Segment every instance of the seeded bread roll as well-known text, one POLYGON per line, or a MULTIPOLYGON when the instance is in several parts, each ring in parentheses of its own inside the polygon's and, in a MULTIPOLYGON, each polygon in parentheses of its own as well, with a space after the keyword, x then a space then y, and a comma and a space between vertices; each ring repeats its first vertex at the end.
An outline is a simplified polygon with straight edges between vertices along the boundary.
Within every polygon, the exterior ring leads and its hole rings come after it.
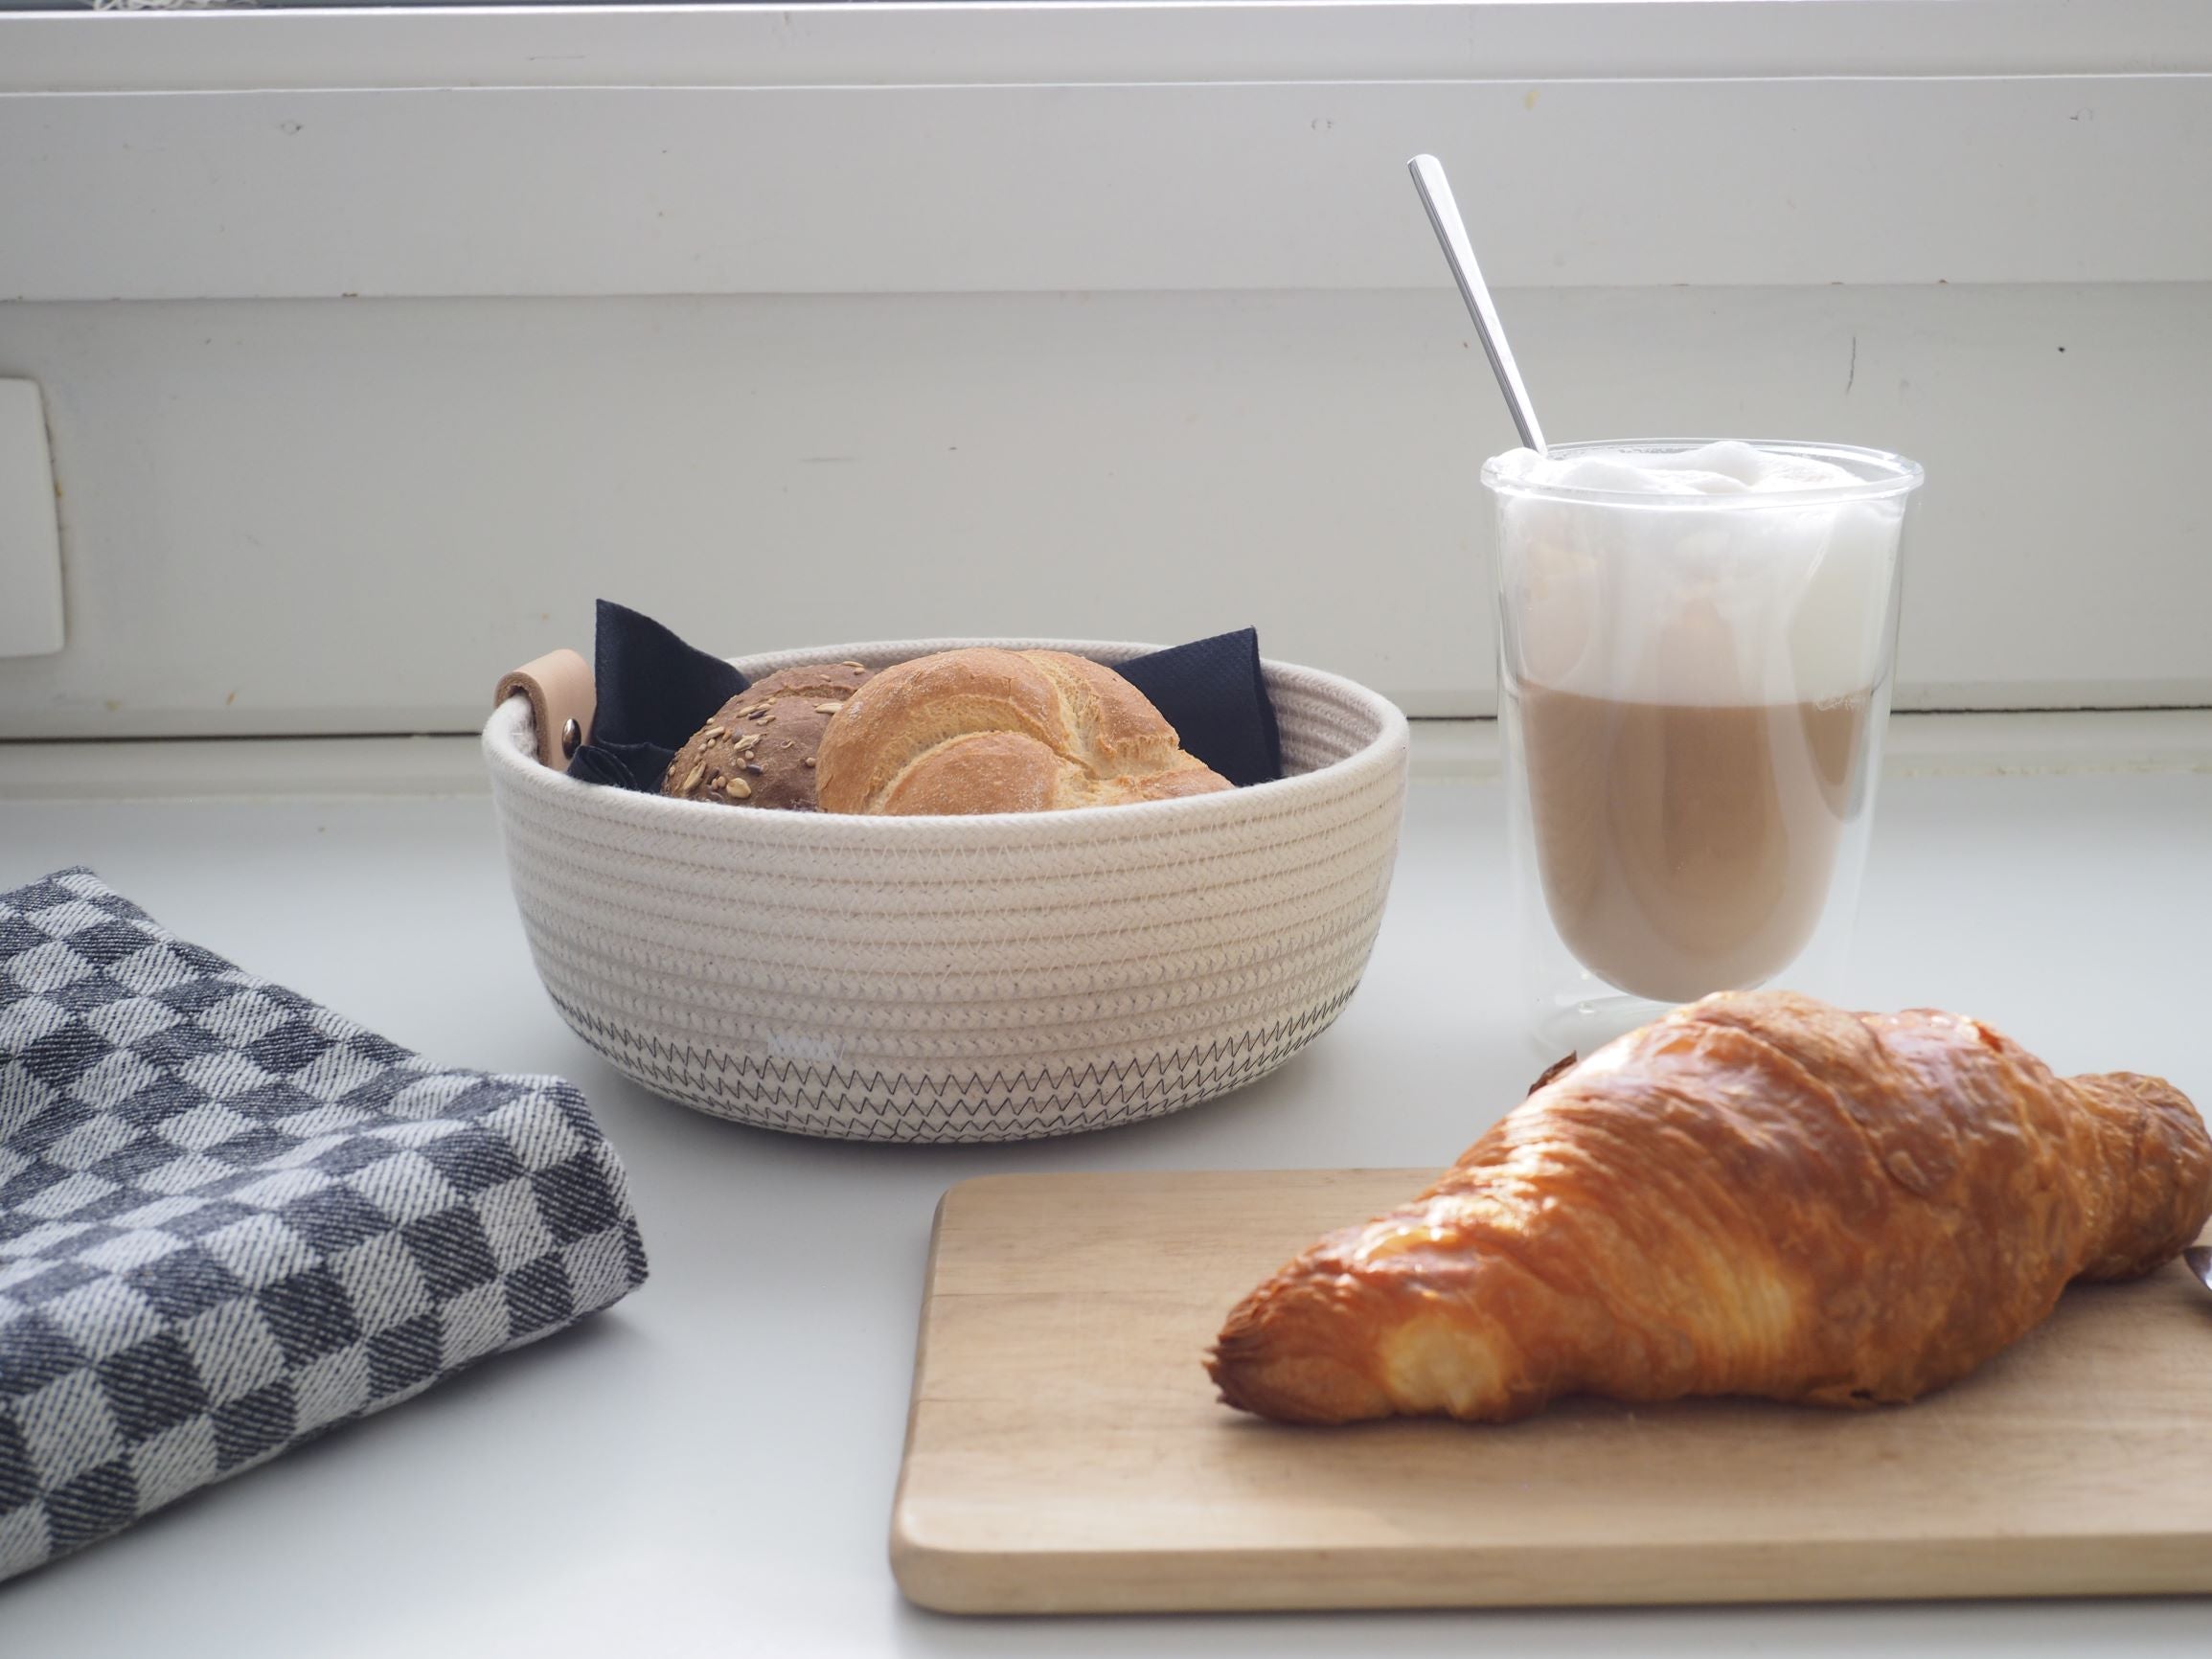
POLYGON ((833 812, 909 815, 1038 811, 1138 802, 1225 790, 1234 786, 1180 748, 1175 731, 1130 683, 1102 665, 1063 652, 973 648, 919 658, 879 671, 851 698, 823 739, 817 777, 821 808, 833 812))
POLYGON ((826 729, 848 696, 870 677, 868 670, 855 662, 787 669, 766 676, 728 702, 679 750, 664 777, 663 793, 679 798, 731 805, 806 811, 818 810, 815 761, 826 729))
POLYGON ((870 677, 870 670, 857 662, 809 665, 777 670, 751 684, 746 698, 761 698, 787 694, 813 694, 820 700, 843 700, 870 677))

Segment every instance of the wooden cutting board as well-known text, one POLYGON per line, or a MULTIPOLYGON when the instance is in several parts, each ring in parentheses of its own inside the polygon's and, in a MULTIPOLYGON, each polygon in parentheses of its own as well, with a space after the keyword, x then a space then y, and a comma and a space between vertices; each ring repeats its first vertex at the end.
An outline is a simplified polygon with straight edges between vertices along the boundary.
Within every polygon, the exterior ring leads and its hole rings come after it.
POLYGON ((1199 1359, 1232 1303, 1321 1233, 1389 1208, 1425 1184, 1429 1171, 1007 1175, 955 1186, 939 1208, 891 1549, 900 1586, 924 1607, 976 1613, 1447 1606, 2155 1593, 2212 1590, 2212 1301, 2177 1263, 2132 1285, 2076 1288, 2043 1327, 1968 1381, 1909 1407, 1850 1414, 1737 1400, 1633 1408, 1579 1400, 1507 1428, 1405 1421, 1320 1430, 1265 1424, 1217 1404, 1199 1359))

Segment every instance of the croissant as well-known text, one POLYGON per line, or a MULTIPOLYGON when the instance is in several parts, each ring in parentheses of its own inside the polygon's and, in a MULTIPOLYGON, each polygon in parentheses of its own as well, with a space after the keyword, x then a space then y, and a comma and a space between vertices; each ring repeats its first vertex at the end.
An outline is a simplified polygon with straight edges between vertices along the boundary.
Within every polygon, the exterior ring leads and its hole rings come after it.
POLYGON ((1060 651, 966 648, 915 659, 882 670, 855 692, 828 726, 817 760, 819 805, 830 812, 911 815, 1031 811, 1159 800, 1229 789, 1234 785, 1180 748, 1176 732, 1138 690, 1109 668, 1060 651))
POLYGON ((1722 993, 1673 1012, 1539 1086, 1420 1197, 1384 1216, 1320 1240, 1233 1310, 1207 1363, 1225 1403, 1286 1422, 1334 1423, 1402 1414, 1509 1421, 1573 1392, 1641 1403, 1697 1395, 1744 1395, 1838 1407, 1907 1401, 1962 1377, 2043 1320, 2070 1281, 2125 1279, 2150 1271, 2192 1242, 2212 1212, 2212 1139, 2189 1100, 2161 1079, 2123 1073, 2057 1079, 2041 1061, 1983 1024, 1938 1011, 1857 1015, 1794 993, 1722 993))

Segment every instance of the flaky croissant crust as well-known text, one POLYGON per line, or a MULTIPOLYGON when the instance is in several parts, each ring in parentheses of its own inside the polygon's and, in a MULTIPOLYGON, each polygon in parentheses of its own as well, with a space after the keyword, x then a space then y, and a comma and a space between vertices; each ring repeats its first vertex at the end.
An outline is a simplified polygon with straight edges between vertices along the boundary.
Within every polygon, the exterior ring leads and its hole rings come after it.
POLYGON ((1319 1241, 1231 1313, 1208 1365, 1226 1403, 1287 1421, 1338 1422, 1402 1413, 1508 1421, 1570 1392, 1641 1402, 1726 1393, 1837 1406, 1906 1401, 1963 1376, 2044 1319, 2070 1281, 2138 1276, 2196 1239, 2212 1210, 2212 1141, 2188 1099, 2161 1079, 2122 1073, 2061 1079, 2012 1041, 1975 1021, 1930 1010, 1857 1015, 1793 993, 1712 996, 1620 1040, 1538 1089, 1408 1206, 1319 1241))

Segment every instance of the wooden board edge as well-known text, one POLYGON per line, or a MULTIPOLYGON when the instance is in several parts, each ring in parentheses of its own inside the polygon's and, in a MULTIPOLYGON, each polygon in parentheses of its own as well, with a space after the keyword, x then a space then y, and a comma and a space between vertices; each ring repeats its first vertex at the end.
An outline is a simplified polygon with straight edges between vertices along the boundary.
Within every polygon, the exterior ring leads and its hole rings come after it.
POLYGON ((1821 1559, 1809 1569, 1796 1543, 1532 1550, 1525 1560, 1494 1553, 1480 1562, 1406 1550, 1348 1555, 1327 1551, 1012 1555, 931 1541, 911 1529, 902 1511, 894 1526, 894 1567, 902 1595, 927 1611, 967 1616, 1008 1616, 1665 1606, 2197 1595, 2212 1592, 2212 1532, 2160 1535, 1860 1542, 1818 1546, 1821 1559))
POLYGON ((960 1181, 942 1193, 934 1209, 916 1325, 915 1347, 907 1415, 894 1496, 892 1525, 888 1543, 889 1558, 895 1581, 904 1590, 909 1551, 901 1519, 907 1510, 907 1488, 913 1466, 912 1454, 924 1394, 933 1307, 938 1282, 940 1252, 947 1210, 964 1191, 989 1176, 960 1181))

